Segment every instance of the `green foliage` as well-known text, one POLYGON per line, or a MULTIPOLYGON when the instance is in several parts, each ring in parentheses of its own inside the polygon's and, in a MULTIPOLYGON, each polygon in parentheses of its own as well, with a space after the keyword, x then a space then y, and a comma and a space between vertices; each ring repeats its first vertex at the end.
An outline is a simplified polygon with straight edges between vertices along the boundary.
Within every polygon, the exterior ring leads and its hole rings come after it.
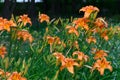
MULTIPOLYGON (((90 20, 89 24, 90 30, 86 30, 80 26, 79 26, 78 30, 79 36, 73 33, 71 35, 66 27, 67 25, 74 26, 73 21, 78 19, 71 17, 70 19, 64 18, 60 18, 51 20, 49 23, 44 22, 42 23, 37 23, 40 25, 36 27, 39 30, 34 30, 29 26, 31 25, 26 25, 22 24, 25 22, 18 22, 20 17, 18 18, 14 18, 13 16, 12 20, 18 25, 15 28, 11 27, 10 32, 3 30, 0 31, 0 42, 1 46, 5 45, 7 49, 7 53, 4 58, 2 58, 0 53, 0 69, 4 70, 5 72, 9 72, 11 73, 16 71, 20 73, 21 73, 21 75, 26 77, 29 80, 114 80, 112 79, 117 80, 120 78, 120 54, 119 56, 120 50, 120 27, 115 25, 118 25, 118 23, 113 25, 110 21, 109 24, 110 25, 106 28, 101 29, 97 30, 103 33, 106 29, 108 31, 107 35, 109 39, 110 40, 105 40, 102 36, 101 38, 101 33, 96 33, 90 32, 91 29, 95 27, 94 22, 96 21, 97 17, 97 13, 91 13, 90 17, 88 19, 90 20), (80 62, 80 67, 75 66, 74 69, 74 74, 70 73, 67 68, 60 70, 61 64, 62 63, 57 62, 57 58, 52 54, 55 52, 59 52, 67 58, 74 58, 75 61, 77 57, 77 56, 72 57, 72 53, 75 51, 80 51, 84 53, 89 56, 89 58, 88 62, 84 62, 78 61, 79 64, 80 62), (107 60, 110 61, 114 71, 110 72, 109 70, 105 70, 104 75, 100 75, 100 73, 96 70, 92 71, 91 73, 91 69, 95 61, 93 58, 94 57, 91 51, 92 48, 96 48, 102 50, 103 50, 108 53, 108 55, 107 60), (34 37, 34 41, 30 42, 29 40, 19 39, 17 33, 20 29, 21 31, 25 30, 28 31, 34 37), (86 39, 90 36, 94 36, 95 37, 97 42, 95 44, 94 42, 88 43, 86 39), (52 46, 50 42, 49 44, 49 39, 46 37, 49 36, 55 39, 52 43, 52 46), (79 47, 75 47, 74 43, 75 41, 79 41, 78 42, 79 47), (62 44, 66 43, 65 44, 65 45, 62 44)), ((2 78, 0 73, 0 80, 1 78, 5 79, 3 76, 2 78)), ((24 33, 23 38, 25 35, 24 33)), ((34 27, 34 25, 31 26, 34 27)))

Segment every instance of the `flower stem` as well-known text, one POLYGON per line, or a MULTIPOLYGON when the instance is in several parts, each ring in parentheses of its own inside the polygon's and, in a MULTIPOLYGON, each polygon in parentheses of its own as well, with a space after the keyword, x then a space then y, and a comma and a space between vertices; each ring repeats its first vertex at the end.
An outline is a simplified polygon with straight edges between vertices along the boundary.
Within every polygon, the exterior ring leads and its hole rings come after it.
POLYGON ((70 51, 72 48, 73 47, 70 47, 66 54, 66 57, 70 51))

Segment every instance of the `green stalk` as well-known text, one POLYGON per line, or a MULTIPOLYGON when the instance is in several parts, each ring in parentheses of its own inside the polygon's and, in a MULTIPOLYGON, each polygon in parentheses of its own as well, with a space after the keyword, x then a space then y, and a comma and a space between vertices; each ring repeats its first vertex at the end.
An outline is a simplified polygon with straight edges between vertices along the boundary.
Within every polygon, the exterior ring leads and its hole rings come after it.
POLYGON ((52 44, 50 44, 50 53, 52 53, 53 47, 52 49, 52 44))
POLYGON ((70 51, 72 48, 73 47, 70 47, 67 52, 66 55, 67 56, 70 51))
POLYGON ((10 58, 12 56, 10 55, 11 53, 13 41, 12 40, 12 32, 10 32, 10 40, 9 51, 10 58))
POLYGON ((59 72, 61 71, 59 70, 57 70, 55 75, 53 79, 53 80, 57 80, 59 72))
POLYGON ((30 42, 30 48, 33 53, 35 52, 30 42))

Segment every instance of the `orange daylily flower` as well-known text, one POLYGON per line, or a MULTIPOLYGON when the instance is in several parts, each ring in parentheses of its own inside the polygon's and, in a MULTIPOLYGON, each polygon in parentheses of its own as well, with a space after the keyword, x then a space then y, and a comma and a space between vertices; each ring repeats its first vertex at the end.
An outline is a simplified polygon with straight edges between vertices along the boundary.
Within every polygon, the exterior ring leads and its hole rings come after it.
POLYGON ((74 74, 74 66, 78 66, 80 65, 76 62, 75 61, 74 59, 70 58, 65 58, 64 63, 65 64, 61 65, 60 70, 63 70, 64 68, 68 68, 67 69, 70 73, 74 74))
POLYGON ((61 42, 59 37, 55 37, 54 41, 58 44, 59 44, 63 43, 61 42))
POLYGON ((64 46, 65 48, 66 46, 66 44, 65 43, 61 41, 59 37, 55 37, 47 36, 48 44, 52 45, 54 43, 60 45, 60 44, 64 46))
POLYGON ((69 29, 68 32, 70 34, 74 33, 76 36, 79 36, 79 34, 76 28, 71 26, 67 26, 66 29, 69 29))
POLYGON ((105 39, 107 42, 109 38, 107 34, 107 30, 105 30, 105 31, 101 33, 101 37, 105 39))
POLYGON ((13 72, 9 78, 6 80, 28 80, 26 78, 22 77, 21 77, 20 73, 16 72, 13 72))
POLYGON ((39 20, 42 24, 43 21, 46 21, 48 23, 50 21, 50 17, 48 15, 44 14, 40 14, 39 16, 39 20))
POLYGON ((102 58, 108 55, 107 54, 104 50, 98 50, 93 54, 95 54, 94 59, 97 59, 102 58))
POLYGON ((0 76, 5 77, 6 75, 6 77, 10 76, 10 73, 8 72, 4 72, 1 68, 0 70, 0 76))
POLYGON ((1 68, 0 71, 0 75, 4 75, 4 72, 1 68))
POLYGON ((2 19, 4 18, 0 17, 0 31, 3 30, 4 30, 4 22, 8 20, 6 19, 2 19))
POLYGON ((66 56, 62 55, 62 53, 56 52, 52 54, 57 58, 58 62, 61 62, 63 66, 64 64, 65 66, 65 62, 64 59, 65 61, 65 57, 66 56))
POLYGON ((54 42, 59 45, 61 44, 62 45, 65 47, 66 47, 66 44, 62 41, 61 41, 59 37, 55 37, 54 42))
POLYGON ((96 38, 95 38, 92 36, 91 36, 85 40, 89 43, 94 42, 92 43, 96 43, 96 38))
POLYGON ((78 60, 82 61, 83 60, 87 62, 89 57, 82 52, 78 51, 74 51, 76 52, 73 52, 73 56, 76 55, 78 55, 78 60))
POLYGON ((53 44, 54 43, 61 44, 63 42, 61 42, 59 37, 55 37, 47 36, 48 44, 53 44))
POLYGON ((72 66, 78 66, 80 65, 76 62, 75 61, 74 59, 70 58, 65 58, 64 54, 63 56, 62 53, 56 52, 52 54, 57 58, 57 60, 62 63, 61 64, 60 70, 64 70, 62 69, 67 68, 69 72, 73 74, 74 72, 74 67, 72 66))
POLYGON ((24 26, 28 23, 31 25, 32 25, 31 19, 27 16, 29 15, 24 14, 23 16, 22 14, 18 20, 18 22, 23 22, 24 26))
POLYGON ((6 49, 7 48, 3 46, 1 47, 0 48, 0 55, 3 59, 4 58, 6 53, 7 53, 6 49))
POLYGON ((54 43, 54 39, 56 38, 49 36, 47 36, 48 44, 50 44, 50 45, 54 43))
POLYGON ((81 27, 85 29, 85 30, 89 30, 89 27, 87 23, 90 21, 86 18, 78 18, 78 19, 73 21, 74 25, 75 23, 75 28, 78 29, 78 27, 81 27))
POLYGON ((4 29, 8 31, 9 33, 10 31, 10 27, 11 27, 15 26, 14 27, 17 25, 11 20, 9 21, 5 21, 4 24, 4 29))
POLYGON ((30 44, 33 40, 33 37, 32 36, 29 32, 25 30, 21 30, 20 32, 20 29, 17 33, 18 40, 19 39, 21 39, 22 37, 23 41, 29 40, 30 42, 30 44))
POLYGON ((8 30, 6 31, 10 32, 10 27, 15 27, 16 25, 12 20, 8 21, 7 19, 2 19, 4 18, 0 17, 0 30, 8 30))
POLYGON ((102 18, 97 18, 95 22, 95 25, 101 29, 107 27, 108 26, 107 22, 104 22, 106 21, 102 18))
POLYGON ((92 71, 96 69, 97 70, 101 73, 99 74, 102 75, 104 74, 104 70, 106 69, 110 69, 108 70, 112 71, 112 65, 111 67, 110 62, 107 61, 106 58, 101 58, 103 59, 98 59, 93 65, 92 71))
POLYGON ((91 6, 87 6, 80 9, 80 11, 81 11, 85 12, 84 16, 85 18, 89 18, 90 14, 95 11, 99 12, 99 9, 96 7, 89 5, 91 6))

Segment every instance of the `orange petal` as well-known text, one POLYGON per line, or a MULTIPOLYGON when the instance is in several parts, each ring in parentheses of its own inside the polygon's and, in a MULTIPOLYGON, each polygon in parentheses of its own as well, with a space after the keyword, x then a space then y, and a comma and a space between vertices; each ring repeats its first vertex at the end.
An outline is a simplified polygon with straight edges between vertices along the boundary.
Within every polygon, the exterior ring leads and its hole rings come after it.
POLYGON ((69 66, 68 68, 67 66, 68 71, 73 74, 74 74, 74 70, 73 66, 69 66))

